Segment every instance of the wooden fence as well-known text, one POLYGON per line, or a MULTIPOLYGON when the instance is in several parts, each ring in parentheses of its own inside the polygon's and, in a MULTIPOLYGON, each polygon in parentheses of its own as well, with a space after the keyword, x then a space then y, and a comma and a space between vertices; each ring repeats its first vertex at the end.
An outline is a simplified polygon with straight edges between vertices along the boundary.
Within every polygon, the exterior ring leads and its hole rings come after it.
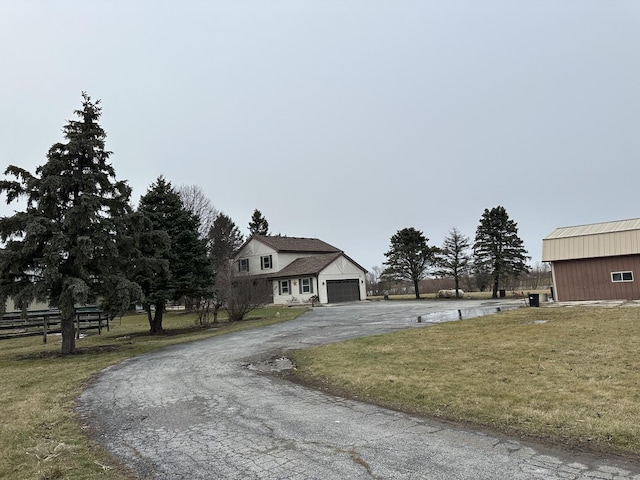
MULTIPOLYGON (((43 343, 47 343, 47 334, 61 333, 61 321, 62 319, 60 310, 49 309, 51 310, 28 311, 26 317, 20 312, 16 312, 4 314, 0 319, 0 339, 5 339, 29 336, 43 335, 43 343)), ((79 338, 82 331, 95 330, 100 334, 104 327, 109 331, 109 319, 108 315, 98 308, 92 307, 86 307, 84 308, 77 308, 74 321, 75 332, 76 338, 79 338)))

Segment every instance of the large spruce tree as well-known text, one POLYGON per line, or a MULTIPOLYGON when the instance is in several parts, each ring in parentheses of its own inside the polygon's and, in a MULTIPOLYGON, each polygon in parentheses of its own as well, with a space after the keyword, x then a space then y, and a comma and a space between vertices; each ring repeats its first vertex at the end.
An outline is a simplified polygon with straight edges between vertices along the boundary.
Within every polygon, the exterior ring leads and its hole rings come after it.
POLYGON ((425 237, 422 232, 412 227, 397 231, 391 238, 390 250, 384 254, 388 258, 384 263, 387 267, 383 273, 384 275, 397 280, 409 280, 413 283, 416 300, 420 298, 419 283, 424 277, 428 266, 433 265, 436 259, 437 247, 432 247, 428 245, 428 238, 425 237))
POLYGON ((125 181, 116 181, 115 171, 108 162, 111 152, 105 150, 106 133, 98 123, 102 112, 99 103, 83 93, 82 109, 74 111, 78 119, 69 121, 63 128, 64 142, 54 144, 48 151, 46 162, 37 168, 34 175, 18 166, 9 166, 4 173, 16 179, 0 181, 0 191, 6 195, 8 204, 20 198, 26 200, 25 209, 10 216, 0 218, 0 236, 5 245, 0 254, 0 301, 3 306, 8 296, 12 297, 17 306, 25 310, 33 300, 48 301, 50 306, 60 308, 62 315, 62 354, 75 353, 74 315, 76 306, 99 302, 112 312, 127 306, 139 293, 138 286, 127 278, 123 269, 129 255, 134 255, 135 246, 127 232, 127 219, 130 212, 129 200, 131 191, 125 181))
POLYGON ((493 282, 492 297, 497 299, 500 281, 508 275, 517 276, 528 271, 527 262, 529 258, 522 242, 518 235, 517 223, 509 218, 505 208, 500 205, 490 210, 485 209, 477 229, 473 249, 475 270, 489 272, 493 282))
POLYGON ((148 237, 157 239, 164 235, 166 241, 151 241, 143 246, 143 255, 151 269, 157 272, 153 275, 149 275, 149 269, 141 272, 138 281, 145 295, 145 305, 152 334, 161 332, 163 315, 168 302, 181 300, 188 296, 194 298, 210 295, 213 284, 213 272, 210 259, 207 254, 207 240, 199 235, 199 218, 186 209, 177 191, 161 175, 140 200, 138 211, 150 220, 153 235, 148 237))

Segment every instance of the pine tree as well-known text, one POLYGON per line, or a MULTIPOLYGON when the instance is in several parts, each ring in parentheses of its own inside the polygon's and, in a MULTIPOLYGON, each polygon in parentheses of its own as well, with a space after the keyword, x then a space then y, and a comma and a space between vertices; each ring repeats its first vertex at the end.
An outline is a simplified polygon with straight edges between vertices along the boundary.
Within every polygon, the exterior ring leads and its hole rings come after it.
POLYGON ((140 200, 138 211, 149 219, 151 227, 150 236, 159 240, 146 243, 143 253, 154 269, 160 260, 162 267, 153 275, 149 275, 148 269, 137 278, 145 295, 144 307, 147 313, 152 335, 163 330, 162 321, 167 302, 180 300, 187 296, 194 298, 209 295, 213 284, 213 271, 207 253, 206 239, 200 238, 198 218, 185 208, 177 191, 161 175, 140 200), (161 241, 163 235, 165 240, 161 241))
POLYGON ((478 271, 489 271, 493 282, 492 297, 497 298, 501 279, 508 275, 513 275, 517 276, 528 271, 526 263, 530 258, 523 246, 523 242, 518 235, 517 223, 510 219, 504 207, 499 206, 490 210, 485 209, 476 232, 475 242, 473 247, 475 268, 478 271))
POLYGON ((470 239, 462 234, 454 227, 445 239, 442 247, 438 256, 438 265, 440 269, 435 273, 439 276, 444 277, 453 277, 455 285, 456 298, 459 298, 459 289, 460 277, 463 272, 467 271, 470 261, 470 256, 468 253, 470 246, 470 239))
POLYGON ((248 226, 251 235, 269 235, 269 225, 267 221, 259 210, 255 209, 252 216, 251 220, 248 226))
POLYGON ((222 266, 232 260, 235 253, 243 243, 244 239, 242 234, 231 218, 226 215, 221 213, 215 219, 209 233, 210 255, 215 269, 217 270, 222 266))
POLYGON ((384 254, 388 259, 383 264, 388 266, 382 274, 397 280, 409 280, 413 282, 416 299, 420 299, 419 282, 424 278, 427 267, 434 264, 438 250, 436 247, 430 247, 427 243, 429 239, 425 237, 422 232, 411 227, 400 230, 391 237, 391 243, 389 251, 384 254))
POLYGON ((82 109, 74 111, 79 120, 70 120, 63 128, 64 142, 55 144, 49 149, 46 162, 37 168, 34 175, 16 166, 9 166, 4 173, 17 179, 0 181, 0 191, 7 195, 7 204, 24 197, 27 201, 25 210, 0 219, 0 236, 6 245, 0 256, 0 269, 1 301, 3 305, 9 295, 23 311, 33 301, 48 301, 50 306, 60 308, 62 316, 62 354, 75 353, 74 315, 76 306, 99 302, 112 313, 128 305, 140 292, 138 286, 127 278, 123 269, 128 257, 134 255, 135 246, 126 234, 127 218, 131 211, 129 201, 131 191, 125 181, 116 181, 114 168, 108 162, 111 152, 105 150, 106 133, 98 123, 102 112, 99 101, 93 102, 87 94, 83 93, 82 109))
POLYGON ((233 274, 231 264, 233 257, 244 241, 243 235, 230 217, 221 213, 215 219, 209 233, 210 256, 214 270, 216 274, 216 282, 213 294, 213 298, 212 302, 214 323, 216 322, 220 308, 224 305, 224 297, 230 290, 228 284, 233 284, 233 274))

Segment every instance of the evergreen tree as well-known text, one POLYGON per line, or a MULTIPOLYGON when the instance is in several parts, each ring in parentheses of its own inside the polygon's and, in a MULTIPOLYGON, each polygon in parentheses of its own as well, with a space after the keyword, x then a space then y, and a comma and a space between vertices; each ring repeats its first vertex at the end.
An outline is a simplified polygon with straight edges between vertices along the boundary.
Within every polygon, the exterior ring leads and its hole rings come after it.
POLYGON ((400 230, 391 237, 391 243, 389 251, 384 254, 388 259, 384 263, 387 267, 383 273, 384 276, 392 278, 396 280, 409 280, 413 282, 416 299, 420 299, 419 285, 419 281, 424 278, 427 267, 434 264, 438 250, 436 247, 430 247, 428 244, 428 238, 424 237, 423 233, 411 227, 400 230))
POLYGON ((252 216, 251 220, 248 226, 251 235, 269 235, 269 225, 267 221, 259 210, 255 209, 252 216))
POLYGON ((497 299, 500 280, 509 275, 517 276, 528 271, 526 263, 530 258, 523 246, 523 242, 518 235, 517 223, 510 219, 504 207, 499 206, 490 210, 485 209, 477 229, 473 248, 475 268, 477 272, 488 271, 493 282, 492 297, 497 299))
POLYGON ((148 238, 158 240, 145 243, 144 256, 153 268, 160 264, 162 268, 153 275, 149 275, 147 270, 138 279, 145 296, 144 306, 147 313, 152 334, 162 332, 162 321, 167 302, 181 300, 186 296, 197 298, 209 295, 213 282, 213 271, 207 253, 206 239, 199 238, 199 219, 185 208, 179 195, 169 182, 160 176, 140 200, 138 211, 149 219, 151 227, 148 238), (165 240, 161 241, 163 234, 165 240))
POLYGON ((440 268, 436 274, 442 277, 453 277, 455 284, 456 298, 459 298, 459 285, 461 276, 468 268, 470 261, 470 256, 468 253, 470 246, 470 239, 462 234, 454 227, 445 239, 442 247, 438 256, 438 265, 440 268))
POLYGON ((94 102, 83 92, 82 109, 74 111, 78 120, 70 120, 63 128, 64 142, 55 144, 49 149, 46 162, 37 168, 34 175, 16 166, 9 166, 4 173, 16 178, 12 181, 4 180, 0 182, 0 191, 6 194, 8 204, 22 197, 26 198, 26 209, 11 216, 0 218, 0 236, 5 245, 0 254, 0 301, 3 305, 9 295, 24 311, 32 301, 48 301, 50 306, 60 308, 62 316, 62 354, 75 353, 74 319, 76 306, 98 302, 112 314, 126 306, 141 293, 138 286, 127 278, 124 273, 128 258, 135 255, 135 243, 127 233, 127 219, 131 211, 129 201, 131 191, 125 181, 116 181, 114 168, 108 162, 111 152, 105 150, 106 133, 98 123, 102 112, 99 101, 94 102))
POLYGON ((234 255, 243 243, 244 239, 242 234, 231 218, 226 215, 221 213, 215 219, 209 233, 210 255, 216 272, 222 266, 232 260, 234 255))
POLYGON ((224 305, 225 298, 231 291, 231 287, 234 281, 231 263, 236 252, 240 248, 244 241, 242 234, 231 218, 221 213, 215 219, 209 233, 210 258, 216 275, 216 280, 211 305, 213 309, 213 321, 216 322, 220 308, 224 305))

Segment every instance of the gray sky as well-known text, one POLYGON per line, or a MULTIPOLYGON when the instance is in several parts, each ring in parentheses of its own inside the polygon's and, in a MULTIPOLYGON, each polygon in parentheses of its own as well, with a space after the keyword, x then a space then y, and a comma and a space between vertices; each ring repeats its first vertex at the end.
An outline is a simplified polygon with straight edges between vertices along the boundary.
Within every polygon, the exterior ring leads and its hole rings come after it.
MULTIPOLYGON (((368 0, 90 1, 0 1, 0 163, 33 169, 44 162, 50 145, 62 140, 61 129, 81 104, 81 91, 103 101, 103 125, 118 178, 129 181, 135 204, 160 173, 176 185, 199 184, 217 208, 231 217, 244 233, 255 207, 265 215, 274 234, 318 237, 342 249, 365 268, 383 264, 391 235, 405 227, 418 228, 438 247, 453 226, 472 238, 484 209, 502 205, 516 223, 534 264, 541 259, 542 239, 556 227, 640 217, 637 191, 640 165, 640 3, 636 0, 512 0, 382 1, 368 0)), ((2 201, 0 215, 12 212, 2 201)))

